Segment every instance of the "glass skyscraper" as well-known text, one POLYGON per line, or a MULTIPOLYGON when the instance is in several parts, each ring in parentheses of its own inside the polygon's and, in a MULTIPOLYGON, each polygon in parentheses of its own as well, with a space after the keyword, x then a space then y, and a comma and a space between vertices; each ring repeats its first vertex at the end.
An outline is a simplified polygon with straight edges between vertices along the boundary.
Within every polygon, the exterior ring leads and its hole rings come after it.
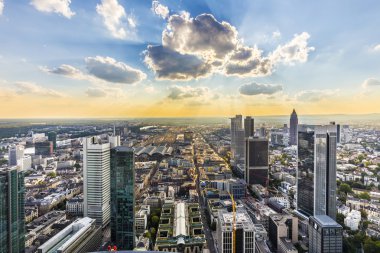
POLYGON ((267 138, 252 137, 248 137, 250 138, 245 139, 245 171, 246 169, 245 178, 247 185, 260 184, 265 187, 269 186, 268 185, 269 169, 269 144, 267 138))
POLYGON ((24 205, 25 201, 24 172, 19 171, 18 167, 11 167, 13 168, 0 169, 0 252, 5 253, 20 253, 25 252, 25 212, 24 205))
POLYGON ((290 137, 289 142, 290 140, 290 145, 297 145, 297 135, 298 117, 296 112, 293 108, 293 111, 290 118, 290 126, 289 133, 290 137))
POLYGON ((134 153, 132 149, 124 146, 120 146, 111 149, 111 240, 120 250, 130 250, 134 249, 135 239, 134 212, 135 204, 134 187, 135 183, 134 160, 134 153))
POLYGON ((297 182, 297 210, 308 217, 314 215, 327 215, 335 220, 336 216, 336 132, 336 125, 318 126, 314 126, 300 125, 298 132, 298 159, 297 182))

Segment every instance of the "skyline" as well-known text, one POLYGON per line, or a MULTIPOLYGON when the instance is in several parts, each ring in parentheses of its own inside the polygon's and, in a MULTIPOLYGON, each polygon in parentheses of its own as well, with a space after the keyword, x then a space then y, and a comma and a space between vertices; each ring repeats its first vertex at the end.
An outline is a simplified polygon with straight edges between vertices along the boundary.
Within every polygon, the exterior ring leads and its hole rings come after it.
POLYGON ((61 0, 32 0, 27 2, 19 0, 0 0, 0 32, 3 36, 0 46, 0 98, 3 104, 0 110, 0 118, 75 118, 192 117, 229 116, 237 114, 260 116, 288 115, 294 107, 300 115, 357 114, 380 113, 380 79, 377 66, 380 66, 380 34, 375 34, 380 4, 374 1, 365 6, 350 0, 344 4, 322 1, 317 3, 258 1, 221 1, 167 1, 107 0, 95 1, 61 0))

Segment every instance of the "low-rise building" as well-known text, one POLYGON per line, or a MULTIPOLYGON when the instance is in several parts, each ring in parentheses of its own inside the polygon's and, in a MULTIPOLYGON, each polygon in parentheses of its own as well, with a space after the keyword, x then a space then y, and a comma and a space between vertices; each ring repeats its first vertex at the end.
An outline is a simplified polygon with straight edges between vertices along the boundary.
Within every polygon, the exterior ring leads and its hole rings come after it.
POLYGON ((352 211, 348 213, 346 218, 344 220, 344 224, 352 230, 358 230, 359 225, 361 220, 361 212, 356 210, 352 210, 352 211))
POLYGON ((97 250, 102 242, 102 232, 101 227, 94 225, 96 224, 95 219, 86 217, 84 218, 78 219, 54 236, 38 248, 38 253, 48 253, 52 252, 63 253, 84 253, 97 250))
POLYGON ((198 203, 187 203, 179 201, 166 203, 163 205, 158 229, 154 249, 158 251, 181 252, 201 253, 206 247, 206 240, 202 221, 198 203))

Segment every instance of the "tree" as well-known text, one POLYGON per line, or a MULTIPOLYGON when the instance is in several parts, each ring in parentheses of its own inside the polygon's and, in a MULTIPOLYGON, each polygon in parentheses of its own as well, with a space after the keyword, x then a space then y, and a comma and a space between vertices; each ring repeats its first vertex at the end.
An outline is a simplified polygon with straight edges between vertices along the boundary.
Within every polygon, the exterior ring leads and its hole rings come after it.
POLYGON ((0 159, 0 166, 7 164, 8 164, 8 160, 4 159, 0 159))
POLYGON ((361 199, 365 199, 369 201, 371 199, 369 194, 367 193, 369 192, 363 192, 361 193, 357 196, 361 199))
POLYGON ((380 241, 376 241, 369 237, 364 241, 364 252, 369 253, 375 253, 380 252, 380 241))
POLYGON ((366 211, 362 209, 359 211, 361 212, 361 216, 363 219, 367 219, 368 215, 366 211))
POLYGON ((56 177, 56 173, 54 172, 50 172, 46 175, 49 177, 54 178, 56 177))
POLYGON ((156 216, 152 216, 151 219, 151 223, 153 227, 157 227, 159 222, 159 217, 155 215, 156 216))
POLYGON ((342 183, 341 185, 340 183, 339 190, 340 192, 344 192, 347 196, 347 194, 352 192, 352 190, 351 186, 346 183, 342 183))
POLYGON ((343 227, 345 227, 344 222, 344 220, 345 216, 343 214, 339 213, 337 213, 336 216, 336 222, 338 223, 343 227))

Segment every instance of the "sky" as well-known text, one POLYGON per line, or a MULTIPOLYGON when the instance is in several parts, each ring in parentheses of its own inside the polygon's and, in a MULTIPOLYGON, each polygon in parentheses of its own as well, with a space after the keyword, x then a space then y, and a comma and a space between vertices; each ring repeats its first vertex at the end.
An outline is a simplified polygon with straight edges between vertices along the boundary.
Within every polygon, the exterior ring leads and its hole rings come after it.
POLYGON ((376 0, 357 1, 353 0, 330 1, 272 0, 93 0, 0 0, 0 118, 36 118, 159 117, 230 116, 235 114, 254 115, 288 115, 294 107, 299 114, 357 114, 380 113, 380 2, 376 0))

